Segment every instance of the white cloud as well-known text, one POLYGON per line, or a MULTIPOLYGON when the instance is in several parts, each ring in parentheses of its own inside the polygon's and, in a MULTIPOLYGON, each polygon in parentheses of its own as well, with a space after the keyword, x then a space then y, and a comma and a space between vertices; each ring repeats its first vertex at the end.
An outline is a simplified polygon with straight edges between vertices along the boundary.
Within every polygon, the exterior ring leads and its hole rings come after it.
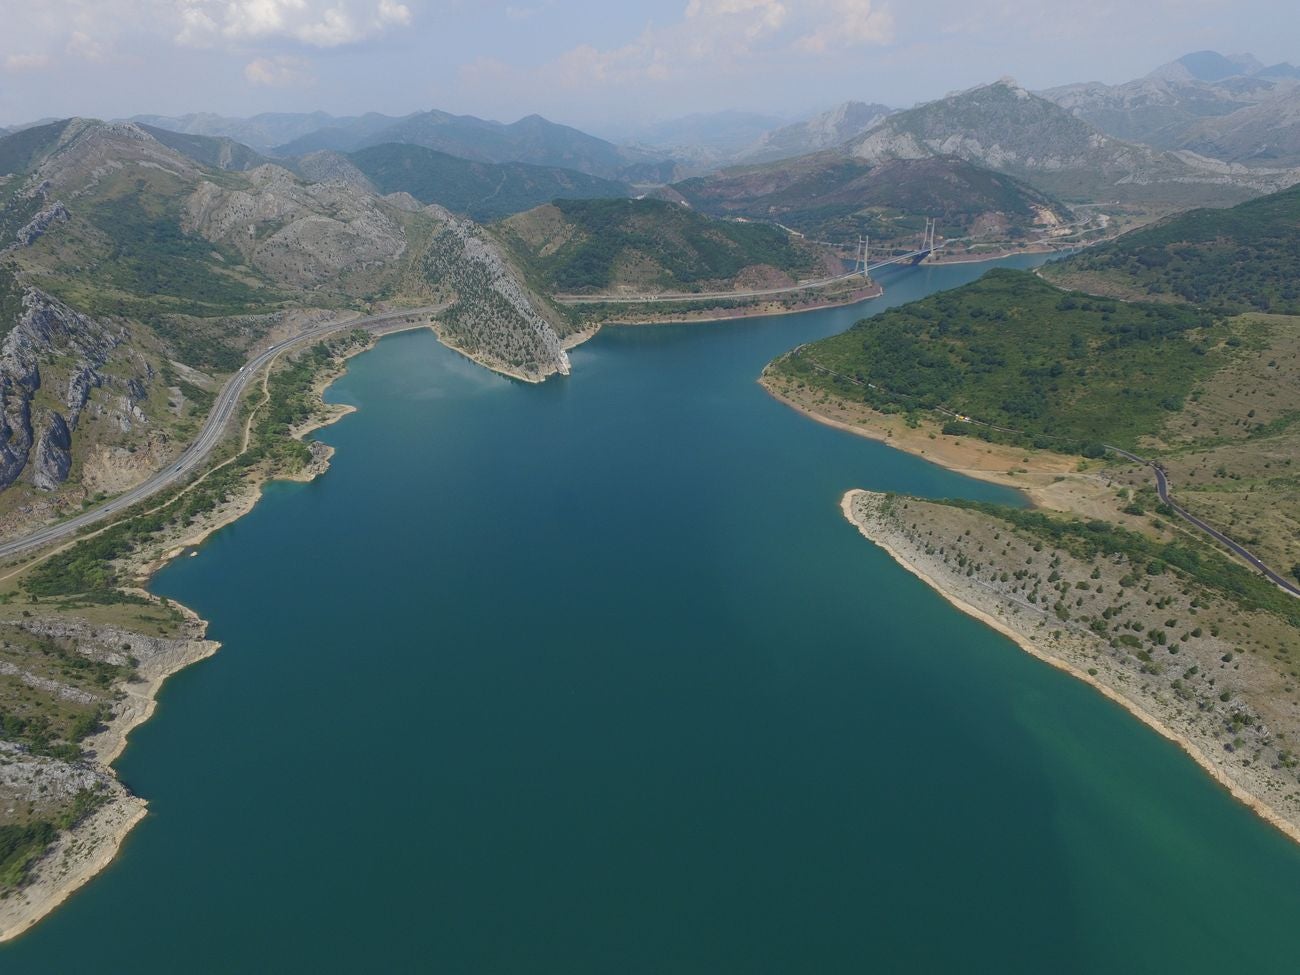
POLYGON ((830 49, 887 43, 893 39, 894 24, 892 15, 888 9, 879 7, 870 0, 831 0, 823 5, 830 15, 817 27, 797 40, 796 45, 799 50, 809 53, 822 53, 830 49))
POLYGON ((185 45, 211 47, 289 39, 312 47, 331 48, 357 42, 411 22, 412 14, 408 6, 395 0, 180 0, 177 41, 185 45))
POLYGON ((83 30, 73 30, 69 36, 65 48, 66 53, 74 58, 92 62, 103 62, 109 59, 106 47, 100 40, 83 30))
POLYGON ((4 67, 7 72, 14 73, 19 73, 44 69, 50 65, 51 61, 48 55, 41 53, 28 53, 24 54, 8 54, 4 60, 4 67))
POLYGON ((275 87, 305 87, 315 82, 310 63, 304 59, 288 56, 258 58, 248 63, 244 69, 245 79, 252 85, 275 87))
POLYGON ((505 89, 527 90, 533 86, 579 89, 594 85, 633 85, 645 82, 682 82, 753 68, 762 61, 819 54, 829 50, 890 42, 893 36, 893 17, 877 0, 688 0, 679 20, 664 26, 650 25, 625 45, 603 48, 581 43, 536 69, 524 70, 493 58, 482 58, 463 68, 462 77, 467 84, 505 89))

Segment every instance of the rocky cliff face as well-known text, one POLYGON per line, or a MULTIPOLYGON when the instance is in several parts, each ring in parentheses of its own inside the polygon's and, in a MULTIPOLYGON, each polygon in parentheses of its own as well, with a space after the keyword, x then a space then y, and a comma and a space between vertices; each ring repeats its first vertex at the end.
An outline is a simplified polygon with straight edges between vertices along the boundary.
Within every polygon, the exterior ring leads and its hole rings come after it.
POLYGON ((226 188, 207 180, 200 183, 187 201, 185 229, 236 249, 253 265, 278 281, 303 288, 318 285, 345 271, 379 265, 397 258, 407 246, 402 226, 387 214, 378 199, 341 180, 304 184, 285 169, 266 164, 250 172, 247 188, 226 188))
POLYGON ((222 375, 236 370, 247 350, 274 330, 286 337, 295 329, 277 325, 288 303, 304 309, 364 308, 371 300, 455 298, 444 337, 487 364, 530 380, 569 369, 560 340, 566 321, 530 291, 481 228, 402 194, 382 197, 347 159, 328 152, 304 161, 300 175, 270 163, 242 172, 220 172, 133 124, 74 119, 49 125, 0 156, 5 193, 0 202, 0 527, 0 534, 50 519, 100 492, 115 493, 152 474, 193 437, 222 375))
POLYGON ((443 316, 446 331, 445 338, 468 353, 524 378, 537 379, 556 373, 568 375, 570 364, 556 328, 558 321, 544 313, 549 310, 525 288, 496 245, 476 224, 457 218, 440 207, 429 207, 427 211, 445 224, 431 244, 426 264, 430 278, 454 295, 455 303, 443 316))
MULTIPOLYGON (((23 310, 0 346, 0 393, 4 405, 0 429, 0 490, 21 478, 31 462, 30 479, 39 490, 53 490, 66 481, 72 466, 72 435, 89 400, 91 390, 107 382, 102 370, 112 352, 126 337, 126 332, 82 315, 38 289, 27 288, 22 299, 23 310), (46 392, 45 405, 34 410, 34 402, 46 379, 44 374, 67 383, 46 392)), ((125 383, 124 397, 132 405, 146 394, 143 384, 134 379, 125 383)))

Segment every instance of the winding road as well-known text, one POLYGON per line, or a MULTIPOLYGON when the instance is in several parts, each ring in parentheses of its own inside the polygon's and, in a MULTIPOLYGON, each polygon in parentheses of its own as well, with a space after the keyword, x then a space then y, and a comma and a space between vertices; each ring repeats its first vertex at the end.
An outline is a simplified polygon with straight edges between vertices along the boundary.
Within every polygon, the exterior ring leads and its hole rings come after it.
POLYGON ((560 304, 571 305, 594 304, 633 304, 684 301, 718 300, 775 296, 823 287, 857 277, 866 280, 861 269, 834 276, 771 289, 740 291, 710 292, 692 292, 626 295, 555 295, 554 300, 560 304))
POLYGON ((1138 456, 1126 450, 1110 445, 1104 445, 1110 450, 1136 463, 1151 467, 1155 473, 1158 498, 1183 519, 1210 536, 1259 571, 1280 588, 1295 596, 1300 598, 1300 588, 1279 574, 1234 540, 1190 513, 1174 501, 1169 494, 1167 474, 1158 463, 1138 456))
POLYGON ((283 352, 317 341, 326 336, 340 331, 358 329, 377 331, 401 319, 435 314, 447 308, 446 304, 395 311, 342 321, 319 324, 299 335, 267 348, 247 363, 229 379, 216 398, 206 421, 196 438, 176 460, 147 480, 99 506, 86 511, 64 521, 37 529, 23 536, 0 543, 0 560, 5 560, 68 538, 88 527, 124 511, 140 501, 184 479, 204 462, 219 441, 243 394, 255 380, 261 369, 283 352))

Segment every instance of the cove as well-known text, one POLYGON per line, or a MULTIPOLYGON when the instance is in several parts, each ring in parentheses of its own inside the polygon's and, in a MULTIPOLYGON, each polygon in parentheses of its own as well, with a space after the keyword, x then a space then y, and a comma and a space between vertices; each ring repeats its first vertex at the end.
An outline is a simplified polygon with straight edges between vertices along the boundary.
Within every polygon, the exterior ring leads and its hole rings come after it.
POLYGON ((119 764, 124 781, 152 804, 115 863, 29 934, 0 949, 3 972, 432 971, 458 973, 1104 972, 1295 970, 1300 850, 1237 804, 1173 746, 1098 695, 955 610, 856 534, 837 507, 848 487, 1013 501, 1014 495, 801 417, 768 397, 753 380, 771 357, 889 306, 974 279, 987 264, 901 270, 882 276, 887 297, 854 308, 719 324, 608 330, 573 352, 573 376, 532 387, 492 376, 419 332, 392 336, 356 360, 328 396, 360 409, 319 435, 337 448, 331 471, 312 484, 274 484, 256 510, 159 574, 153 588, 207 617, 222 651, 171 680, 119 764))

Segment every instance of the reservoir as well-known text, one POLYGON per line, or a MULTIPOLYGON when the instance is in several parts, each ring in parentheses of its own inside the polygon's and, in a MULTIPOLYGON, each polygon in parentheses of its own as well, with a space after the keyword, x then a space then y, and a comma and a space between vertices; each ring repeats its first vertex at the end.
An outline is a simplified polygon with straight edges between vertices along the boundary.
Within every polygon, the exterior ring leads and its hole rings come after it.
POLYGON ((176 972, 717 973, 1294 971, 1300 957, 1300 849, 1233 800, 1180 751, 1096 693, 959 612, 866 541, 840 515, 839 498, 850 487, 1017 502, 1016 495, 809 420, 769 398, 754 381, 770 358, 888 307, 975 279, 988 264, 882 272, 886 297, 852 308, 716 324, 609 329, 572 353, 573 374, 535 387, 494 376, 417 331, 389 337, 355 360, 327 395, 359 410, 317 435, 338 449, 329 472, 312 484, 274 484, 253 512, 159 574, 152 588, 207 617, 222 651, 170 680, 118 765, 125 783, 152 804, 112 865, 30 933, 0 948, 2 972, 176 972))

